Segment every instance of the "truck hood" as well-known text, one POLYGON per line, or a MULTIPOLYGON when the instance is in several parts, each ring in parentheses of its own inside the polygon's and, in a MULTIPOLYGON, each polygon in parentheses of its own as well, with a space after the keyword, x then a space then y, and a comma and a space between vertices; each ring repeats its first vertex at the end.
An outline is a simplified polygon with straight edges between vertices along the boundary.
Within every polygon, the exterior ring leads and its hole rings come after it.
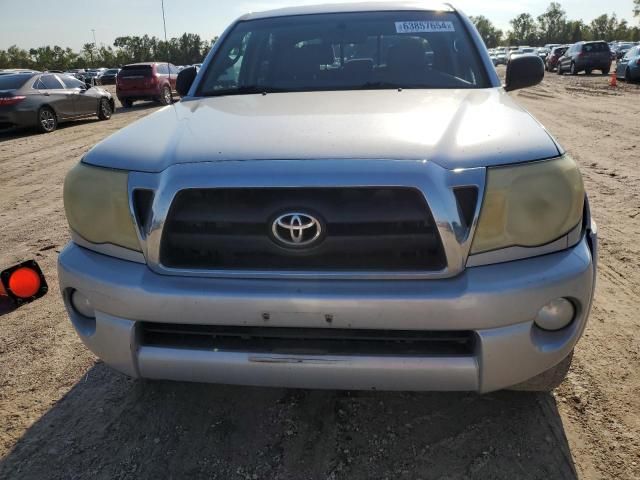
POLYGON ((559 147, 543 127, 502 89, 475 90, 387 90, 289 93, 261 95, 244 95, 190 99, 164 108, 126 127, 95 146, 86 156, 84 162, 98 166, 145 172, 159 172, 174 164, 200 162, 249 160, 366 159, 422 160, 435 162, 448 169, 498 165, 550 158, 559 155, 559 147))

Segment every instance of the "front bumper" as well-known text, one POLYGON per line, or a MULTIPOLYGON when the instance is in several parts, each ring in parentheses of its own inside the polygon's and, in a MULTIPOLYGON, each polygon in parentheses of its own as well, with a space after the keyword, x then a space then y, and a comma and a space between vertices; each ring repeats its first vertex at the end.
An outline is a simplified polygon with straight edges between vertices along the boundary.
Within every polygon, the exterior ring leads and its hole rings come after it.
POLYGON ((487 392, 512 386, 527 380, 556 365, 570 353, 585 329, 594 291, 597 242, 595 232, 588 232, 577 246, 558 253, 501 264, 469 268, 455 278, 422 280, 286 280, 173 277, 152 272, 147 266, 94 253, 72 243, 59 256, 59 280, 71 320, 84 344, 108 364, 132 377, 281 387, 401 390, 466 390, 487 392), (473 355, 447 356, 281 354, 164 347, 144 345, 139 333, 141 321, 182 324, 389 330, 472 330, 477 338, 473 355), (570 298, 578 309, 572 325, 558 332, 545 332, 532 323, 540 307, 559 297, 570 298), (74 288, 88 297, 96 311, 95 321, 81 316, 70 305, 69 297, 74 288))

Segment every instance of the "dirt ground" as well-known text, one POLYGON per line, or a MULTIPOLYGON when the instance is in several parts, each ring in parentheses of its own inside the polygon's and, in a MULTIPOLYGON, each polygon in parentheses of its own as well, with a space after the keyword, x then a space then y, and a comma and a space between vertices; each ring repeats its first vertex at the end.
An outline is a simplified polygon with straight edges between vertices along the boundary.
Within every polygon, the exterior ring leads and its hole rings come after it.
POLYGON ((501 392, 484 396, 469 394, 389 393, 285 390, 131 380, 109 369, 88 352, 74 334, 57 291, 56 258, 68 237, 61 196, 64 175, 93 144, 129 123, 156 110, 153 104, 120 111, 108 123, 91 120, 65 125, 49 136, 25 132, 0 136, 0 266, 25 258, 37 258, 47 275, 52 289, 46 298, 0 319, 0 479, 139 479, 143 478, 274 479, 549 479, 640 479, 640 154, 640 86, 622 84, 617 90, 608 87, 606 78, 599 76, 560 77, 550 73, 540 86, 514 94, 580 162, 600 231, 601 247, 597 297, 585 338, 579 343, 568 380, 553 394, 501 392))

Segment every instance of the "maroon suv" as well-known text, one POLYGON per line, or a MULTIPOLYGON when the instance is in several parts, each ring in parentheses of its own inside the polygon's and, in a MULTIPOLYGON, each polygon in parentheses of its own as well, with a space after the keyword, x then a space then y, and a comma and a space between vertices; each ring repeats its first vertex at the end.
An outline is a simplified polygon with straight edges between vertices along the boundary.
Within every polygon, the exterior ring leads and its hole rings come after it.
POLYGON ((568 45, 563 45, 565 46, 561 46, 553 48, 547 58, 545 63, 545 67, 547 71, 552 72, 556 69, 558 62, 559 58, 564 54, 569 47, 568 45))
POLYGON ((173 65, 169 63, 150 62, 125 65, 117 75, 116 86, 116 90, 117 96, 124 107, 128 108, 137 100, 155 100, 166 106, 171 103, 176 84, 176 80, 179 70, 173 65))

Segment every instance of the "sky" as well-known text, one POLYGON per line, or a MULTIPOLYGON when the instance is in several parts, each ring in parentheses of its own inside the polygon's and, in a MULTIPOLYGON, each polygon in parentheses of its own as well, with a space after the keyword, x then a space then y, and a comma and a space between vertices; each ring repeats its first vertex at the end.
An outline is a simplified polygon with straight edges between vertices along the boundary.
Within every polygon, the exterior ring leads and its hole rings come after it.
MULTIPOLYGON (((161 0, 103 0, 99 2, 87 2, 80 0, 0 0, 0 49, 5 49, 14 44, 25 49, 52 44, 79 50, 83 44, 93 42, 93 29, 98 44, 111 45, 116 37, 130 35, 145 35, 163 37, 161 0)), ((196 33, 206 40, 221 34, 231 22, 244 13, 288 6, 308 4, 327 3, 327 0, 164 0, 167 23, 167 37, 177 36, 185 32, 196 33)), ((507 0, 449 0, 455 6, 469 15, 485 15, 503 30, 509 29, 509 20, 523 11, 537 16, 545 11, 551 0, 527 0, 518 2, 507 0)), ((632 11, 633 0, 610 0, 603 2, 592 0, 559 0, 570 19, 581 19, 587 22, 604 13, 616 13, 619 18, 625 18, 632 24, 637 24, 638 20, 633 18, 632 11)))

